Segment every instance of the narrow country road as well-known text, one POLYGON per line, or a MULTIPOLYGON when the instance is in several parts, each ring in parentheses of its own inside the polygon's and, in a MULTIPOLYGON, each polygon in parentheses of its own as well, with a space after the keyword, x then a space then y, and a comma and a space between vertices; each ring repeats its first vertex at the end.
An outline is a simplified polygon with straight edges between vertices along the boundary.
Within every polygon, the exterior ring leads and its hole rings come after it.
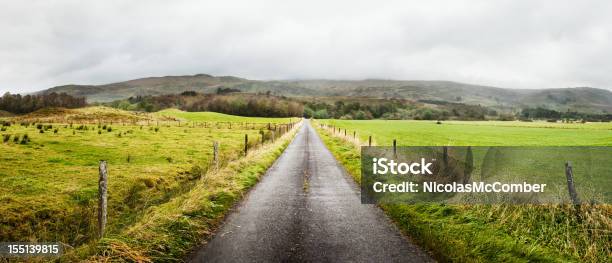
POLYGON ((293 141, 261 180, 227 218, 214 237, 206 246, 197 251, 191 259, 192 262, 345 262, 421 262, 433 261, 424 251, 404 238, 377 206, 361 204, 359 190, 353 180, 347 176, 306 119, 293 141))

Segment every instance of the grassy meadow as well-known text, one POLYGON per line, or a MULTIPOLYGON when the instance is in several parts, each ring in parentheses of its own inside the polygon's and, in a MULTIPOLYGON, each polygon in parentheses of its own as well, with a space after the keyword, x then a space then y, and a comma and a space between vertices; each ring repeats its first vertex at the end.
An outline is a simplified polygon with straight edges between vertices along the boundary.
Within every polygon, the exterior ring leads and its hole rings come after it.
POLYGON ((212 113, 188 113, 172 110, 157 114, 139 114, 100 107, 73 110, 47 110, 27 115, 1 119, 11 124, 1 125, 0 162, 0 241, 57 241, 75 247, 92 243, 96 234, 96 214, 98 183, 98 165, 100 160, 108 161, 109 185, 109 195, 107 236, 118 235, 144 219, 145 215, 155 208, 191 191, 206 174, 214 173, 213 156, 213 141, 219 142, 220 169, 243 157, 245 133, 249 138, 249 149, 254 150, 262 147, 262 139, 269 145, 272 141, 272 133, 277 140, 288 129, 283 125, 292 121, 287 118, 248 118, 212 113), (230 127, 229 122, 241 122, 230 127))
POLYGON ((195 121, 220 122, 251 123, 257 123, 264 124, 272 122, 273 123, 282 123, 295 122, 300 118, 276 118, 254 117, 247 117, 231 115, 213 112, 187 112, 176 109, 167 109, 154 113, 154 115, 168 118, 177 119, 185 121, 195 121))
MULTIPOLYGON (((488 262, 492 261, 525 262, 537 261, 550 262, 609 262, 612 257, 612 207, 608 205, 583 205, 579 211, 568 205, 465 205, 419 204, 412 205, 382 204, 382 208, 402 230, 409 234, 419 243, 432 251, 441 261, 463 261, 488 262)), ((391 145, 394 138, 399 146, 607 146, 612 145, 612 123, 580 123, 517 122, 467 122, 443 121, 441 125, 433 121, 395 121, 375 120, 369 121, 321 120, 314 123, 326 144, 356 181, 360 182, 361 163, 359 145, 367 145, 368 136, 372 136, 375 145, 391 145), (318 123, 336 127, 336 132, 318 127, 318 123), (351 139, 355 130, 359 141, 351 139)), ((610 184, 609 178, 604 178, 599 184, 610 184)))
POLYGON ((396 138, 398 146, 528 146, 612 146, 612 123, 552 123, 540 121, 536 122, 472 121, 442 121, 442 124, 438 124, 434 121, 392 120, 371 120, 367 121, 353 120, 321 120, 320 123, 331 125, 341 129, 343 134, 345 128, 350 136, 354 130, 361 140, 367 142, 368 136, 372 136, 373 141, 378 145, 392 145, 392 141, 396 138))

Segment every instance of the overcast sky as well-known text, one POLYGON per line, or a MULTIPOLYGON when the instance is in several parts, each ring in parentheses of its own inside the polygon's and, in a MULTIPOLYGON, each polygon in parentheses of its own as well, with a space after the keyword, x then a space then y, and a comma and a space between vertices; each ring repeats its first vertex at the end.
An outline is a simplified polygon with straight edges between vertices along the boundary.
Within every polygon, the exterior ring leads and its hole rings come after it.
POLYGON ((575 86, 587 86, 612 89, 612 1, 455 1, 334 1, 330 0, 230 1, 80 1, 0 1, 0 92, 29 92, 64 84, 103 84, 150 76, 198 74, 231 75, 254 79, 307 79, 311 78, 352 79, 376 78, 410 80, 447 80, 511 88, 557 88, 575 86))

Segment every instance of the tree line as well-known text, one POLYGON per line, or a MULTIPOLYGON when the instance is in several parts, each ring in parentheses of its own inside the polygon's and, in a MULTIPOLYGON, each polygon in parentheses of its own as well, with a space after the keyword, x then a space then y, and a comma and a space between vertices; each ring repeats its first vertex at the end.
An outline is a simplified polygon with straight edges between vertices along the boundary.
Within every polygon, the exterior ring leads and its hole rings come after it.
POLYGON ((153 112, 169 108, 177 108, 182 110, 195 112, 200 111, 210 111, 242 116, 261 117, 301 117, 304 109, 301 103, 285 97, 279 97, 266 94, 229 93, 225 89, 217 94, 202 94, 192 91, 187 91, 180 94, 171 95, 149 96, 143 96, 131 97, 125 100, 113 101, 109 106, 126 110, 131 110, 153 112))
POLYGON ((479 105, 473 105, 436 101, 421 101, 417 102, 400 99, 368 99, 364 98, 352 99, 341 98, 334 101, 329 101, 325 102, 313 100, 305 102, 304 111, 304 117, 345 119, 367 120, 368 119, 405 119, 428 120, 444 120, 448 119, 469 120, 484 120, 486 116, 497 115, 496 111, 487 108, 479 105))
POLYGON ((36 95, 27 95, 23 96, 19 94, 11 94, 7 91, 0 99, 0 110, 2 110, 16 114, 23 114, 33 112, 40 109, 48 107, 80 108, 87 105, 85 97, 74 97, 65 93, 56 93, 54 92, 46 94, 36 95))
POLYGON ((564 112, 548 109, 541 107, 534 108, 523 108, 519 115, 520 119, 546 119, 551 121, 566 120, 579 120, 595 122, 598 121, 602 121, 607 122, 612 121, 612 114, 600 114, 582 113, 568 110, 564 112))

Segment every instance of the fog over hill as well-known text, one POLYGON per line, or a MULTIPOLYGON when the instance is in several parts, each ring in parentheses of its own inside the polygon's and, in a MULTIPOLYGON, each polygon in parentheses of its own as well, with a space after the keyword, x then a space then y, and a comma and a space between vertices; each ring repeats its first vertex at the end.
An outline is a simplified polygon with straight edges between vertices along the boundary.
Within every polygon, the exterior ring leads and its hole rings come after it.
POLYGON ((434 100, 475 104, 510 110, 525 107, 535 107, 539 106, 562 111, 570 110, 575 111, 598 113, 607 113, 612 112, 612 93, 608 90, 586 87, 547 89, 510 89, 461 83, 449 81, 397 80, 370 79, 360 80, 274 80, 268 81, 252 80, 230 76, 214 76, 206 74, 197 75, 152 77, 132 80, 103 85, 67 85, 54 87, 40 92, 44 93, 55 92, 63 92, 76 96, 85 96, 89 102, 106 102, 138 96, 170 94, 180 93, 184 91, 194 91, 204 93, 214 93, 218 87, 239 89, 243 92, 269 92, 276 95, 295 97, 345 96, 383 98, 400 98, 412 100, 434 100))

